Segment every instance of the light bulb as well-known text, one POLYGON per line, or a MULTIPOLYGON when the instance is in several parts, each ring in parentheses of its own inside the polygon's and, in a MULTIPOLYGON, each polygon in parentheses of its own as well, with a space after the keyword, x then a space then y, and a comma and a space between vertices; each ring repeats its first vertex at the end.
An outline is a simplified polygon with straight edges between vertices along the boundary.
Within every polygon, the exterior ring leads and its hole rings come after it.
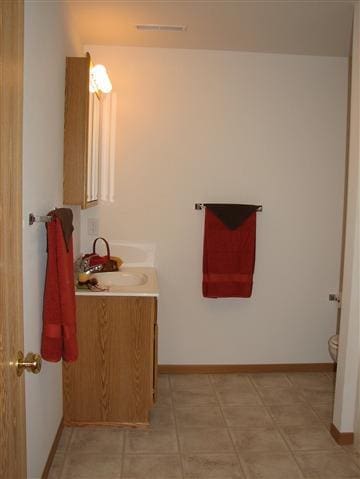
POLYGON ((91 68, 90 91, 93 91, 94 85, 95 83, 95 89, 102 91, 104 93, 109 93, 112 89, 112 85, 108 75, 105 66, 98 64, 91 68))

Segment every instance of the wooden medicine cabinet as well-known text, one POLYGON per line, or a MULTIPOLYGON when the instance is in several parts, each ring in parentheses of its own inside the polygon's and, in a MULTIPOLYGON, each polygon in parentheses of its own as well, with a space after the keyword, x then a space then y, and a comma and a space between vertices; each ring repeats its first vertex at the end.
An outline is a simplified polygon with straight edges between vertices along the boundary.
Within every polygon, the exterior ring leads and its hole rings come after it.
POLYGON ((98 200, 100 139, 101 103, 101 92, 90 92, 90 70, 92 66, 90 55, 87 53, 85 57, 66 57, 66 66, 65 107, 64 136, 64 158, 63 203, 67 205, 81 205, 82 209, 97 205, 98 200))

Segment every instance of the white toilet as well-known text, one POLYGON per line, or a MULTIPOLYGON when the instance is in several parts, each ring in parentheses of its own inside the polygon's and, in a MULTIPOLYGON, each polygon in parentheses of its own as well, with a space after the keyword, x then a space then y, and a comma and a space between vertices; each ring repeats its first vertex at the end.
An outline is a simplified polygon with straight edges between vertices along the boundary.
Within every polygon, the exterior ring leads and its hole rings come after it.
POLYGON ((337 334, 332 336, 331 336, 328 341, 329 351, 330 355, 334 362, 337 362, 338 350, 339 335, 337 334))

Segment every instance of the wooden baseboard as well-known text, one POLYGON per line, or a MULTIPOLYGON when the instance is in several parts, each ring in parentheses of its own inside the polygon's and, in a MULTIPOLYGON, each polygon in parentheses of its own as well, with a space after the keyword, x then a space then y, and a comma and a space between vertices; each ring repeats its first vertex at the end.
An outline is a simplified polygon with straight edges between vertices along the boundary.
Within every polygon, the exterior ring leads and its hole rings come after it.
POLYGON ((293 363, 289 364, 234 364, 224 365, 220 364, 214 365, 158 365, 158 372, 161 374, 215 374, 238 373, 260 373, 289 372, 331 372, 336 370, 336 365, 333 363, 293 363))
POLYGON ((48 458, 41 476, 41 479, 47 479, 54 458, 64 427, 64 423, 63 418, 62 418, 60 423, 56 434, 51 448, 49 453, 48 458))
POLYGON ((128 422, 110 421, 76 421, 68 420, 64 422, 64 426, 69 427, 84 427, 82 428, 91 427, 112 427, 142 429, 147 428, 150 426, 149 422, 143 423, 132 423, 128 422))
POLYGON ((352 432, 340 432, 334 424, 332 423, 330 426, 330 432, 332 436, 339 445, 349 445, 353 444, 354 440, 354 433, 352 432))

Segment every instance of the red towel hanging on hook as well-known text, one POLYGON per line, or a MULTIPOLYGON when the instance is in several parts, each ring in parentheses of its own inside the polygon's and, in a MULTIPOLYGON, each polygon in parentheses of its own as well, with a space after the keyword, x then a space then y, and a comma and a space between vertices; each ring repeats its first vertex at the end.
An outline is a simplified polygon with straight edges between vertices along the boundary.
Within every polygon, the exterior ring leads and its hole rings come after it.
POLYGON ((78 356, 78 351, 76 335, 76 312, 73 261, 72 224, 72 211, 67 208, 61 208, 50 212, 48 216, 52 216, 52 221, 46 224, 47 234, 47 248, 48 254, 44 294, 42 346, 41 351, 42 356, 46 361, 56 362, 62 359, 66 361, 75 361, 78 356))
POLYGON ((208 204, 205 210, 204 244, 203 255, 203 296, 211 298, 240 297, 248 298, 252 295, 253 277, 255 262, 256 228, 256 212, 259 207, 255 205, 208 204))

